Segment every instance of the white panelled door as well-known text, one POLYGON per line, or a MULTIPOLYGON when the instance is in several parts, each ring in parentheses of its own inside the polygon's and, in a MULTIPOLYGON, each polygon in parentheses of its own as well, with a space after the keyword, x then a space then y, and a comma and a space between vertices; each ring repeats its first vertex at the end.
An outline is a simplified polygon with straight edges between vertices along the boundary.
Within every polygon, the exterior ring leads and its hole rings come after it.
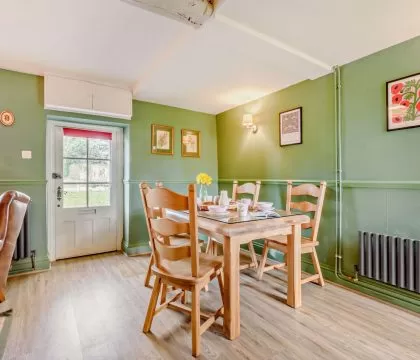
POLYGON ((119 218, 118 194, 122 180, 122 162, 118 160, 122 150, 121 133, 121 129, 96 130, 72 127, 54 126, 54 161, 55 169, 52 175, 55 187, 55 259, 61 259, 116 250, 118 248, 119 218))

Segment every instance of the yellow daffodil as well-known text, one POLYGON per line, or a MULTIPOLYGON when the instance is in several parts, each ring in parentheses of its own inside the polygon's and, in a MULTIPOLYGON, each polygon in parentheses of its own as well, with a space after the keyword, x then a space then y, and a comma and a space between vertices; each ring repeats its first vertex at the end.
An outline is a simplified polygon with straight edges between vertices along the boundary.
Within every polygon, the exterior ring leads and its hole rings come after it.
POLYGON ((212 181, 212 179, 208 174, 204 173, 200 173, 196 176, 196 180, 197 184, 207 185, 211 185, 212 181))

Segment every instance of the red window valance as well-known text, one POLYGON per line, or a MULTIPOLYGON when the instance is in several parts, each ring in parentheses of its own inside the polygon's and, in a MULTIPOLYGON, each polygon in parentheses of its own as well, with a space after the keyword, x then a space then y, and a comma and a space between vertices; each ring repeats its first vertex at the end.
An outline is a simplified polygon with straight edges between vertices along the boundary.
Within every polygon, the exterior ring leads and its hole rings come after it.
POLYGON ((112 140, 112 133, 99 131, 87 130, 72 128, 63 128, 63 134, 66 136, 77 137, 90 138, 108 140, 112 140))

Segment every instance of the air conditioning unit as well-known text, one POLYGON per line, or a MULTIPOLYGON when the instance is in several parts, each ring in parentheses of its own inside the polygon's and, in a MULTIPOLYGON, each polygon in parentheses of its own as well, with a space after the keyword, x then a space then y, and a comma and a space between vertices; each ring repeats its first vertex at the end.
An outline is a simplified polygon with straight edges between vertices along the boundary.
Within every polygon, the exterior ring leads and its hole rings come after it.
POLYGON ((198 28, 202 26, 205 22, 211 18, 214 13, 216 5, 216 0, 121 0, 130 3, 152 12, 157 13, 166 17, 180 21, 198 28))

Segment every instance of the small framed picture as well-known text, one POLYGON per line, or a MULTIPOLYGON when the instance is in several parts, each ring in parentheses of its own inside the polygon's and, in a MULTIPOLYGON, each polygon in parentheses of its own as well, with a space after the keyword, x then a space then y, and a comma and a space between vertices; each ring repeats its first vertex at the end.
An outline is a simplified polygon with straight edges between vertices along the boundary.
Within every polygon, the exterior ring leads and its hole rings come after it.
POLYGON ((394 80, 387 82, 386 90, 387 92, 387 131, 401 130, 420 126, 420 74, 415 74, 410 76, 394 80))
POLYGON ((184 129, 182 129, 181 132, 181 137, 182 145, 181 143, 182 152, 182 156, 185 157, 195 157, 199 158, 200 156, 200 148, 201 144, 200 137, 200 131, 184 129))
POLYGON ((152 124, 152 146, 151 150, 152 154, 167 155, 173 155, 174 151, 174 128, 170 126, 152 124))
POLYGON ((298 144, 302 144, 302 106, 297 108, 280 113, 279 118, 280 145, 280 146, 284 146, 298 144))

